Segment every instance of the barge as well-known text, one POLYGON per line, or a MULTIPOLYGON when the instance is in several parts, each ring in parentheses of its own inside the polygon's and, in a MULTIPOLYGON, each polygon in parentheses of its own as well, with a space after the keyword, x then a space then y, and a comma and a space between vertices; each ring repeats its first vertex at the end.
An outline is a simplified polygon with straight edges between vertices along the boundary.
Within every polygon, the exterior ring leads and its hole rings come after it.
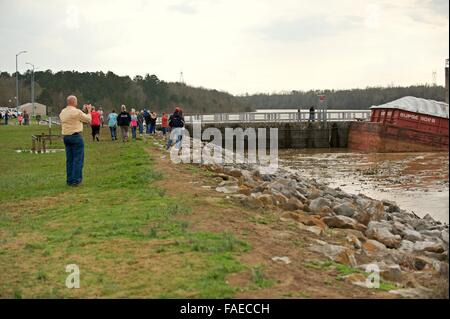
POLYGON ((348 145, 349 149, 368 152, 410 152, 433 151, 449 151, 449 106, 447 103, 408 96, 382 105, 371 107, 371 117, 369 122, 357 122, 351 123, 349 130, 348 145))

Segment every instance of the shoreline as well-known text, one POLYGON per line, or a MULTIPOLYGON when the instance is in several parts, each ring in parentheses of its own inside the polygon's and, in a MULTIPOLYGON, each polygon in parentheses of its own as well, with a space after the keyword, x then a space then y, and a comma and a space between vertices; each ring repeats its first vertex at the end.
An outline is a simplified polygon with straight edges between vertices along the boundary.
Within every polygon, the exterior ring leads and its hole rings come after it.
MULTIPOLYGON (((256 165, 242 164, 202 164, 203 167, 222 179, 215 188, 216 192, 222 193, 237 204, 252 209, 264 211, 270 209, 276 210, 281 221, 293 221, 300 228, 321 238, 307 248, 322 255, 332 261, 365 271, 368 265, 376 265, 382 278, 396 284, 399 289, 392 289, 389 293, 407 297, 430 297, 431 292, 424 286, 417 283, 419 278, 426 276, 435 276, 446 283, 448 288, 448 274, 449 226, 427 215, 422 218, 413 213, 402 209, 394 202, 386 200, 377 200, 361 194, 357 195, 345 192, 338 188, 332 188, 314 179, 307 178, 279 167, 276 174, 261 174, 256 165), (347 231, 346 242, 338 244, 325 233, 331 230, 347 231)), ((365 276, 349 276, 350 282, 355 285, 365 286, 365 276)))
POLYGON ((280 165, 292 173, 298 171, 307 176, 318 175, 318 180, 333 188, 340 188, 350 194, 363 194, 374 199, 395 201, 397 205, 408 211, 423 217, 429 213, 434 219, 448 224, 448 170, 444 167, 448 166, 448 153, 442 156, 439 152, 427 153, 418 152, 410 153, 371 154, 356 152, 327 150, 311 152, 307 150, 290 150, 284 153, 280 153, 280 165))

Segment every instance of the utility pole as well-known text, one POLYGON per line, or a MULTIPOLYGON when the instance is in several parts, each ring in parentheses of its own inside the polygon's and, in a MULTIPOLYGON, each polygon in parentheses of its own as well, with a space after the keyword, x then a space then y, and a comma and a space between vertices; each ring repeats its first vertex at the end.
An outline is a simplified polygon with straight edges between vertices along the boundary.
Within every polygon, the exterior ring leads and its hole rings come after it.
POLYGON ((183 71, 181 71, 180 74, 180 78, 179 82, 182 84, 185 84, 183 73, 183 71))
POLYGON ((32 66, 31 81, 31 94, 32 112, 32 116, 35 116, 35 99, 34 82, 34 72, 35 68, 34 64, 27 62, 28 65, 32 66))
POLYGON ((19 86, 18 69, 18 57, 20 54, 27 53, 27 51, 21 51, 16 54, 16 107, 18 110, 19 104, 19 86))

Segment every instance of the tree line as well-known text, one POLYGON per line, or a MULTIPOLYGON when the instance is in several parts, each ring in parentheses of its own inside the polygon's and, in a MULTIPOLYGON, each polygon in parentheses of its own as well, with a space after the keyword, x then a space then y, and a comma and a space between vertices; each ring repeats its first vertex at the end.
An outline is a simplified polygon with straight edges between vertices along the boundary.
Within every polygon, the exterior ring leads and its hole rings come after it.
MULTIPOLYGON (((80 104, 91 103, 108 111, 119 108, 121 103, 139 110, 145 108, 159 112, 165 111, 169 112, 177 105, 182 106, 186 113, 250 112, 256 109, 279 108, 308 108, 312 106, 317 106, 320 94, 325 95, 329 109, 367 109, 371 106, 388 102, 408 95, 442 101, 445 97, 445 89, 441 86, 419 85, 404 87, 369 87, 364 89, 292 91, 279 93, 234 96, 226 92, 198 87, 194 87, 178 82, 166 82, 151 74, 138 75, 133 78, 117 75, 112 72, 90 72, 62 71, 54 73, 50 70, 35 72, 35 101, 47 105, 49 114, 56 115, 65 105, 65 97, 71 94, 77 95, 80 104)), ((0 72, 0 106, 15 106, 15 73, 0 72)), ((30 86, 30 70, 20 75, 20 102, 25 103, 31 101, 30 86)))
POLYGON ((297 108, 305 108, 309 109, 312 106, 317 106, 319 102, 319 96, 324 95, 328 109, 367 109, 374 105, 380 105, 400 98, 406 96, 411 96, 440 101, 445 101, 445 88, 441 86, 420 85, 405 87, 368 87, 364 89, 334 90, 327 90, 321 91, 317 90, 303 91, 294 91, 281 93, 246 95, 238 98, 257 109, 297 108))
MULTIPOLYGON (((123 103, 128 107, 140 110, 145 108, 159 112, 171 112, 178 104, 189 113, 214 113, 226 111, 234 112, 245 111, 251 111, 251 108, 245 106, 243 101, 237 99, 229 93, 197 87, 192 87, 182 83, 171 83, 161 80, 155 75, 146 74, 145 76, 138 75, 133 78, 117 75, 112 72, 90 72, 62 71, 54 73, 50 70, 35 72, 35 101, 47 105, 49 114, 57 114, 65 105, 65 98, 72 93, 78 97, 79 104, 90 103, 108 112, 113 109, 118 110, 123 103)), ((15 73, 0 72, 0 106, 15 106, 15 73)), ((30 70, 24 74, 20 74, 20 103, 30 102, 30 70)))

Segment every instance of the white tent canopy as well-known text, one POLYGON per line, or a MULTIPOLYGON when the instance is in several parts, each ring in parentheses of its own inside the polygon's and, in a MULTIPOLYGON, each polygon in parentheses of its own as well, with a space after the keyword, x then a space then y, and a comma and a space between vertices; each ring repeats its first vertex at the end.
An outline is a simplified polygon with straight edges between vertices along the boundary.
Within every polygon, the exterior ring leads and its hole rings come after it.
MULTIPOLYGON (((47 112, 47 106, 36 102, 34 104, 34 114, 37 115, 45 116, 47 112)), ((33 104, 31 103, 27 103, 22 105, 21 104, 18 108, 18 111, 21 112, 25 111, 29 114, 32 115, 33 113, 33 104)))
POLYGON ((409 96, 404 97, 388 103, 376 106, 372 106, 371 109, 383 108, 386 109, 398 109, 411 112, 429 115, 439 117, 445 118, 449 119, 449 104, 442 102, 409 96))

